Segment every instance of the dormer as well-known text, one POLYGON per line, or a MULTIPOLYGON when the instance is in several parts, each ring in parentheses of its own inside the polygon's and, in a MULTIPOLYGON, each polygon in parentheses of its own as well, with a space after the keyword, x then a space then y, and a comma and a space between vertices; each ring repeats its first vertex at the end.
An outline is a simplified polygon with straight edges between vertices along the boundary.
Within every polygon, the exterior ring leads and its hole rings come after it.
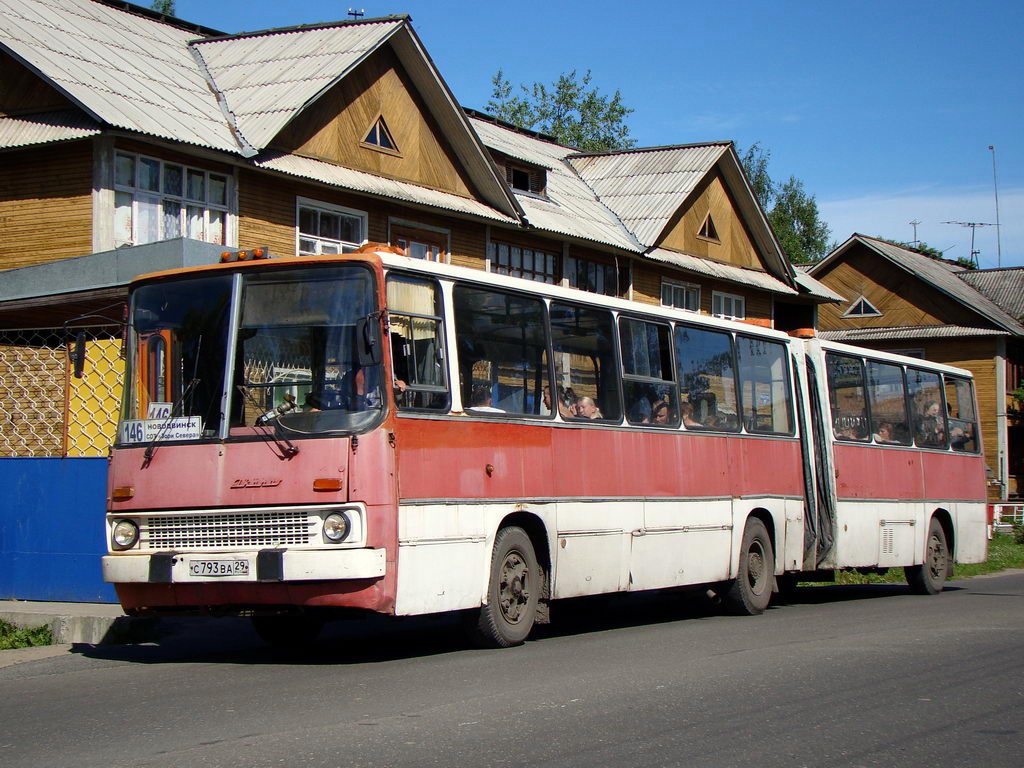
POLYGON ((513 158, 498 151, 492 149, 492 156, 496 165, 503 174, 509 186, 515 193, 524 193, 546 198, 547 169, 542 166, 526 162, 517 158, 513 158))

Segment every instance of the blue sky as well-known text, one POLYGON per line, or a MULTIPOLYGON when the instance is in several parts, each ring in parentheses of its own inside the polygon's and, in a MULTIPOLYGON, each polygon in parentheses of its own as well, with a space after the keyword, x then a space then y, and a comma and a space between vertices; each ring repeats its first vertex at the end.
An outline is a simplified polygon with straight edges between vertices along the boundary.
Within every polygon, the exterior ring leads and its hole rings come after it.
MULTIPOLYGON (((635 110, 627 122, 641 147, 732 138, 742 149, 757 141, 772 152, 769 170, 777 181, 794 174, 816 198, 834 240, 843 241, 854 231, 905 241, 914 237, 910 222, 918 219, 917 237, 956 259, 970 254, 971 229, 943 221, 996 223, 991 144, 996 148, 1002 266, 1024 264, 1024 2, 1014 0, 769 1, 734 0, 730 3, 523 0, 513 3, 365 0, 362 5, 307 0, 177 0, 177 16, 230 33, 346 18, 348 7, 365 8, 366 17, 405 12, 461 104, 483 110, 490 96, 492 75, 501 67, 513 83, 554 80, 561 71, 589 69, 602 91, 621 90, 625 103, 635 110)), ((974 236, 982 267, 997 266, 996 227, 979 227, 974 236)))

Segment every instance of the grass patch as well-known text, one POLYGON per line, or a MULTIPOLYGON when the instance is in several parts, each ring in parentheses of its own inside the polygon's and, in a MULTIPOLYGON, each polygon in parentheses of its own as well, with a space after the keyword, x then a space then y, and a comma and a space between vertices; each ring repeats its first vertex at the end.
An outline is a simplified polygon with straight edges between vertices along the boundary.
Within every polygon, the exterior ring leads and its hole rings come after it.
MULTIPOLYGON (((1018 543, 1013 535, 997 535, 989 543, 987 562, 973 564, 955 564, 953 579, 962 579, 1012 568, 1024 568, 1024 542, 1018 543)), ((880 575, 872 574, 864 575, 854 571, 837 571, 835 584, 844 584, 899 583, 905 581, 902 568, 893 568, 880 575)))
POLYGON ((5 650, 30 647, 51 645, 53 639, 50 627, 46 625, 30 628, 20 628, 0 619, 0 650, 5 650))

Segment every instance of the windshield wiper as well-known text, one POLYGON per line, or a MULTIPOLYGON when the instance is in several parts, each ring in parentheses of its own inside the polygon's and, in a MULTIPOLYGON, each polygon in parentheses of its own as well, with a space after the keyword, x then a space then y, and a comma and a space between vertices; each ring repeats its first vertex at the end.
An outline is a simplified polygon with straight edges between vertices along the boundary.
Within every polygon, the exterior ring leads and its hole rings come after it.
MULTIPOLYGON (((295 397, 287 393, 284 397, 285 403, 276 407, 265 413, 256 420, 253 426, 259 430, 259 434, 266 440, 273 442, 277 449, 276 456, 281 460, 291 459, 299 452, 299 448, 281 434, 280 424, 278 420, 280 416, 296 407, 295 397), (272 431, 268 428, 268 424, 272 424, 272 431)), ((243 385, 237 385, 237 388, 253 407, 259 410, 263 408, 249 390, 243 385)))
POLYGON ((193 389, 199 382, 199 378, 193 377, 185 387, 172 405, 170 413, 152 439, 148 443, 144 453, 144 458, 141 468, 144 469, 150 464, 155 454, 158 447, 158 443, 161 439, 166 431, 173 421, 184 402, 193 389))

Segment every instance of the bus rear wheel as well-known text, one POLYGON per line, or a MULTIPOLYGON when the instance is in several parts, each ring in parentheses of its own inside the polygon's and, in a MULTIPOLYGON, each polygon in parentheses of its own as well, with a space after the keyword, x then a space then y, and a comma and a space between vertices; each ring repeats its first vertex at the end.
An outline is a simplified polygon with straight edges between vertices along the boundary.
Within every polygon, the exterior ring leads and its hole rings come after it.
POLYGON ((469 629, 474 640, 481 647, 503 648, 519 645, 525 641, 534 626, 542 583, 542 575, 531 540, 522 528, 511 526, 498 530, 492 552, 487 604, 482 606, 469 629))
POLYGON ((724 605, 729 612, 735 615, 755 615, 763 613, 768 606, 772 596, 775 566, 772 544, 766 527, 760 519, 751 517, 746 524, 740 550, 739 568, 737 576, 723 596, 724 605))
POLYGON ((905 577, 912 592, 916 594, 927 595, 937 594, 943 590, 944 584, 951 566, 951 560, 945 533, 940 522, 934 516, 930 522, 924 563, 920 565, 908 566, 904 568, 905 577))

